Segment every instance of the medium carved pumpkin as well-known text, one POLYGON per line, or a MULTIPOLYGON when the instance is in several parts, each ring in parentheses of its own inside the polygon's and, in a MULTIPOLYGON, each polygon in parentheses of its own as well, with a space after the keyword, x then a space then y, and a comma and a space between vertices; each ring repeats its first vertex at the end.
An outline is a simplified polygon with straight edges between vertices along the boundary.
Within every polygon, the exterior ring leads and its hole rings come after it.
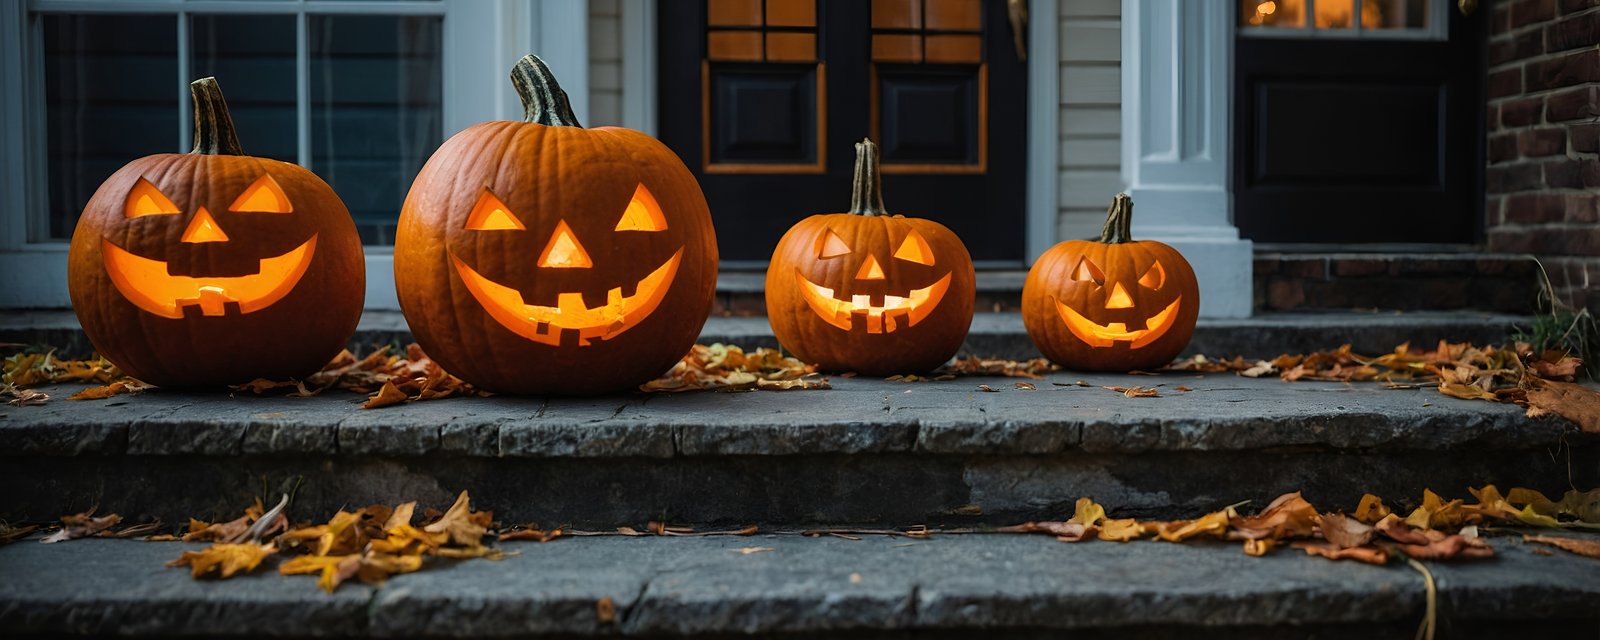
POLYGON ((158 154, 134 160, 107 178, 86 205, 73 234, 69 256, 69 291, 79 321, 96 350, 130 376, 161 386, 216 385, 245 382, 258 377, 280 379, 312 374, 336 355, 356 328, 364 302, 364 261, 359 236, 344 204, 329 186, 306 168, 274 160, 243 155, 221 91, 213 77, 191 83, 195 112, 195 148, 188 154, 158 154))
POLYGON ((766 274, 766 301, 769 321, 780 344, 799 358, 829 371, 853 371, 869 375, 925 372, 946 363, 960 348, 970 327, 976 295, 973 261, 961 240, 945 226, 931 220, 887 214, 882 198, 877 146, 868 139, 856 144, 856 160, 851 212, 813 215, 794 225, 779 241, 766 274))
POLYGON ((401 306, 416 340, 444 369, 482 388, 506 393, 584 395, 631 389, 665 372, 691 350, 713 301, 718 255, 709 209, 695 178, 671 150, 643 133, 616 127, 581 128, 563 92, 542 61, 531 54, 517 63, 511 77, 527 112, 524 122, 496 121, 471 126, 447 140, 420 170, 404 203, 395 246, 395 277, 401 306))
POLYGON ((1192 268, 1179 252, 1162 242, 1131 240, 1132 200, 1123 193, 1115 196, 1099 241, 1073 240, 1060 243, 1043 253, 1030 270, 1023 289, 1022 313, 1026 329, 1036 346, 1052 361, 1072 369, 1094 371, 1150 370, 1170 363, 1188 343, 1194 331, 1199 305, 1198 285, 1192 268))

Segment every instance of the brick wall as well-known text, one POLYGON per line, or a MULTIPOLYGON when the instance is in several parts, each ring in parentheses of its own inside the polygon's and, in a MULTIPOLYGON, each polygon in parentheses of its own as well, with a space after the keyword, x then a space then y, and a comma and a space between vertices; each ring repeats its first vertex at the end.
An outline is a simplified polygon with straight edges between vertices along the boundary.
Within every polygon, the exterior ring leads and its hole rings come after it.
POLYGON ((1600 312, 1600 0, 1500 0, 1493 3, 1488 51, 1487 240, 1490 252, 1532 254, 1541 260, 1559 294, 1570 303, 1600 312))

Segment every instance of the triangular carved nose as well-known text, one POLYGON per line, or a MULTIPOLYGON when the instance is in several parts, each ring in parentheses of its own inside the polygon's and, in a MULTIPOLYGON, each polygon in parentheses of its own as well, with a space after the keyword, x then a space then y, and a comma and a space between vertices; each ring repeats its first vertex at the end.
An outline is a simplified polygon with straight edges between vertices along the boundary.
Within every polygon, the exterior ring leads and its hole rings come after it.
POLYGON ((224 233, 214 218, 202 205, 181 237, 181 241, 187 243, 225 242, 229 240, 228 236, 224 233))
POLYGON ((1130 296, 1121 283, 1114 283, 1113 289, 1107 300, 1105 307, 1108 309, 1119 309, 1132 308, 1134 304, 1130 296))
POLYGON ((869 254, 858 273, 855 279, 862 280, 881 280, 885 279, 885 275, 880 265, 873 255, 869 254))
POLYGON ((592 268, 592 262, 589 256, 567 224, 562 219, 558 225, 551 239, 540 255, 538 266, 550 268, 592 268))

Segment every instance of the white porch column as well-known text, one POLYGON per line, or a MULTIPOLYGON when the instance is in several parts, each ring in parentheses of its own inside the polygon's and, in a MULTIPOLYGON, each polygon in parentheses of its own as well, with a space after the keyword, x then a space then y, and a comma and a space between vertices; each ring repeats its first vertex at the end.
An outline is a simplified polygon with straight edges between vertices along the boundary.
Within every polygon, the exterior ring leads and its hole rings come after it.
POLYGON ((1201 317, 1226 318, 1249 317, 1252 304, 1252 247, 1231 222, 1229 179, 1230 110, 1232 58, 1232 0, 1122 0, 1122 174, 1134 203, 1134 238, 1160 240, 1177 248, 1193 266, 1201 285, 1201 317))

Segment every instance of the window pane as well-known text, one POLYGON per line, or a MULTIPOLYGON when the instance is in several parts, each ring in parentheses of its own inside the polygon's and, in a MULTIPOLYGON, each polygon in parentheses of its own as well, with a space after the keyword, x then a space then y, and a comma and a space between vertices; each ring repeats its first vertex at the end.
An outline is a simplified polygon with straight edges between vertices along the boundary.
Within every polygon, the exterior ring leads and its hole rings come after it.
POLYGON ((215 75, 222 87, 243 148, 247 154, 292 162, 297 162, 295 55, 295 18, 291 16, 195 15, 191 21, 192 53, 191 75, 197 78, 215 75))
POLYGON ((1305 23, 1304 10, 1304 0, 1241 0, 1240 26, 1292 28, 1303 28, 1305 23))
POLYGON ((1315 5, 1315 25, 1317 29, 1348 29, 1353 28, 1353 0, 1316 0, 1315 5))
POLYGON ((178 151, 179 139, 176 17, 170 16, 132 15, 41 15, 46 113, 49 238, 69 238, 84 205, 105 178, 131 160, 146 155, 178 151))
POLYGON ((1363 0, 1361 19, 1363 28, 1386 29, 1406 28, 1411 29, 1422 29, 1427 27, 1427 0, 1363 0))
POLYGON ((442 100, 441 55, 442 20, 438 17, 364 16, 311 16, 309 24, 311 67, 312 169, 331 184, 348 206, 366 244, 392 244, 400 207, 412 179, 441 141, 442 100))

